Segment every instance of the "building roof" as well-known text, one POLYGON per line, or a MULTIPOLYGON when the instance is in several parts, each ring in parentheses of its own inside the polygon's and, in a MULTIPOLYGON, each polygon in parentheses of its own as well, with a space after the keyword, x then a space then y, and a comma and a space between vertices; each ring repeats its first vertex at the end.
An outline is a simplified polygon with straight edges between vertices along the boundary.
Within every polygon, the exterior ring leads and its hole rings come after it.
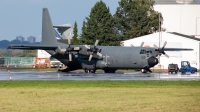
POLYGON ((155 4, 177 4, 175 5, 181 4, 179 5, 186 4, 200 4, 200 0, 155 0, 155 4))
POLYGON ((183 37, 190 39, 191 39, 195 40, 200 41, 200 39, 198 38, 196 38, 192 36, 182 34, 175 32, 167 32, 169 33, 183 37))
MULTIPOLYGON (((160 33, 159 35, 159 32, 157 32, 152 34, 151 34, 138 37, 127 40, 121 41, 120 44, 121 46, 125 46, 123 45, 128 46, 126 45, 134 43, 131 41, 135 40, 134 41, 136 40, 137 42, 141 41, 150 42, 154 42, 154 43, 158 41, 160 33), (151 38, 147 40, 145 38, 151 38)), ((170 42, 178 42, 177 40, 171 39, 175 37, 175 38, 177 37, 193 40, 199 42, 200 42, 200 38, 195 38, 197 37, 182 34, 175 32, 162 32, 161 36, 162 35, 161 39, 162 38, 161 40, 166 39, 170 39, 169 43, 170 42)), ((134 44, 136 44, 135 42, 134 44)))

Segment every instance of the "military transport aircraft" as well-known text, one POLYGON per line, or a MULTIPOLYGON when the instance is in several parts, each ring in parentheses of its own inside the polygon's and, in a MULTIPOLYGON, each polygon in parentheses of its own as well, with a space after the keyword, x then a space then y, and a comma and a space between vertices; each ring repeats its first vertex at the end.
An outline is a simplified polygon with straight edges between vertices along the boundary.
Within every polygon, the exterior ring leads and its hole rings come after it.
POLYGON ((191 50, 193 49, 175 48, 165 48, 166 42, 165 43, 162 48, 158 48, 155 44, 155 47, 151 47, 147 48, 140 46, 136 47, 110 46, 97 46, 98 42, 98 40, 96 40, 95 44, 90 46, 88 45, 70 45, 70 41, 69 39, 69 44, 63 43, 58 42, 55 35, 51 19, 47 8, 43 8, 42 27, 42 41, 41 45, 9 45, 8 49, 25 49, 32 50, 39 49, 46 50, 49 54, 57 59, 67 66, 65 70, 66 72, 75 70, 79 69, 83 69, 87 72, 88 71, 95 73, 96 69, 103 69, 105 73, 114 73, 118 69, 142 69, 144 73, 149 72, 151 72, 150 68, 155 66, 158 62, 157 56, 164 55, 168 57, 170 57, 164 52, 167 51, 178 51, 191 50))

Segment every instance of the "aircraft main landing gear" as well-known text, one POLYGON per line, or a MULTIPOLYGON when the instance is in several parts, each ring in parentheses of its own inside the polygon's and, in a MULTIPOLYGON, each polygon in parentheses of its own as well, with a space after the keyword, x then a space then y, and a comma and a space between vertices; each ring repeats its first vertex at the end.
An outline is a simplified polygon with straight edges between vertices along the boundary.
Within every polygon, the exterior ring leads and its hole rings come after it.
POLYGON ((96 71, 96 69, 90 70, 85 69, 85 73, 89 73, 87 74, 91 73, 95 73, 96 71))

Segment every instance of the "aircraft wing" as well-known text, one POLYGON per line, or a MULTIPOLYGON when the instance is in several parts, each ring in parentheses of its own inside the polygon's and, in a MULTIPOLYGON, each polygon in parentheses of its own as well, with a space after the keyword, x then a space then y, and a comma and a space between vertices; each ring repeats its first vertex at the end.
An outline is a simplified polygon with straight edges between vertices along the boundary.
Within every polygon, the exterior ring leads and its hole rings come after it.
POLYGON ((194 49, 186 48, 164 48, 164 51, 190 51, 194 49))
POLYGON ((11 44, 13 45, 9 45, 8 48, 9 49, 21 49, 34 50, 38 49, 47 50, 55 50, 59 47, 57 46, 51 46, 47 45, 49 46, 43 45, 31 45, 25 44, 21 45, 17 44, 11 44))

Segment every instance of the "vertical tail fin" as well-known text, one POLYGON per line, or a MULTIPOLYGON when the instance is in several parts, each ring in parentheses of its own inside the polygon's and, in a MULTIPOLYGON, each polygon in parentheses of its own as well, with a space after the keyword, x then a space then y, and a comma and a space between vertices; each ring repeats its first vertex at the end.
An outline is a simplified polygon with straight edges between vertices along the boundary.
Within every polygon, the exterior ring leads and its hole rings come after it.
POLYGON ((57 42, 55 34, 52 23, 49 13, 48 9, 47 8, 43 8, 42 23, 42 45, 64 45, 61 43, 57 42))

